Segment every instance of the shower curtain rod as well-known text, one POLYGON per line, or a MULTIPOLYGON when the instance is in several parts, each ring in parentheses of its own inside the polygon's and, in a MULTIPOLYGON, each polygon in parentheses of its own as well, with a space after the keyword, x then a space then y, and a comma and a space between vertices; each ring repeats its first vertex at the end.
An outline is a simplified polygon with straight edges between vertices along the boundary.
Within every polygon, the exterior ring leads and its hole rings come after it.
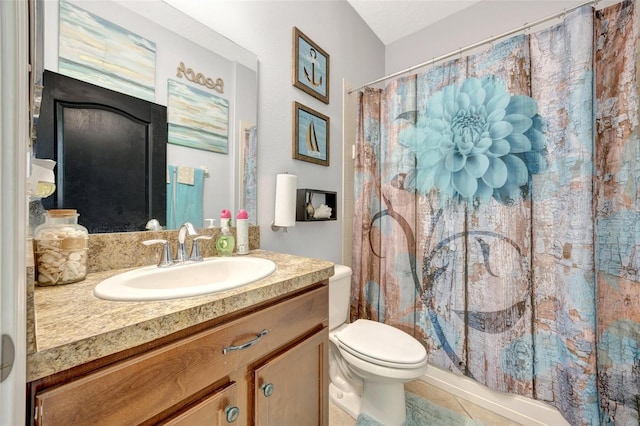
POLYGON ((431 65, 454 56, 459 55, 465 52, 514 34, 528 29, 554 19, 565 16, 569 12, 573 11, 587 5, 597 5, 600 0, 590 0, 549 16, 537 20, 530 23, 526 23, 520 27, 475 43, 430 60, 410 67, 370 82, 348 91, 347 94, 351 94, 354 92, 364 88, 399 76, 420 68, 431 65))

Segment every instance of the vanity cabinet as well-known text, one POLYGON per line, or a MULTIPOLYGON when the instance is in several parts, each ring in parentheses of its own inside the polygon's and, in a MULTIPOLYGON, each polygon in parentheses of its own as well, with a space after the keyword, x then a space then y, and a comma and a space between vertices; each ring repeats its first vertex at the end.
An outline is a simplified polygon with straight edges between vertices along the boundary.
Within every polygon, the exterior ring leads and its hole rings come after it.
POLYGON ((139 348, 103 362, 99 361, 29 383, 31 397, 31 423, 37 425, 132 425, 137 424, 206 425, 328 425, 328 288, 326 280, 296 294, 219 320, 210 326, 201 326, 178 333, 152 349, 139 348))

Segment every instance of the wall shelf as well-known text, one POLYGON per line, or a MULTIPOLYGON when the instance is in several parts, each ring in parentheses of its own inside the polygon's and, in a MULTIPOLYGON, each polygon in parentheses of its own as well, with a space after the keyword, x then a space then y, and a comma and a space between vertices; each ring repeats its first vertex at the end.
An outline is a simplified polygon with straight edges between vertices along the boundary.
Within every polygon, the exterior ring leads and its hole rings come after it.
POLYGON ((308 222, 323 221, 337 220, 337 192, 312 189, 297 189, 296 210, 296 221, 308 222), (326 205, 331 208, 331 216, 328 218, 315 218, 308 213, 306 207, 307 204, 310 200, 315 210, 322 204, 326 205))

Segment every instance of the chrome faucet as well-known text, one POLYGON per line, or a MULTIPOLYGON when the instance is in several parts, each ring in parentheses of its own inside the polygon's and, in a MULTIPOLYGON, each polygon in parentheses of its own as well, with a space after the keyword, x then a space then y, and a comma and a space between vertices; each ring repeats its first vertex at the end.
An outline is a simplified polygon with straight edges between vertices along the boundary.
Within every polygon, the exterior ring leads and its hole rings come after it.
POLYGON ((145 245, 163 244, 163 248, 158 265, 160 267, 165 267, 182 264, 188 261, 199 262, 203 261, 199 246, 199 240, 209 240, 213 238, 210 236, 200 236, 193 225, 189 222, 185 222, 180 227, 178 233, 178 248, 175 259, 172 258, 168 240, 158 239, 148 240, 141 242, 145 245), (191 253, 187 257, 186 242, 187 236, 192 236, 193 238, 191 253))
POLYGON ((187 255, 185 243, 187 235, 192 236, 197 236, 198 233, 192 223, 188 222, 184 222, 180 227, 178 233, 178 247, 176 259, 177 262, 183 263, 190 259, 187 255))

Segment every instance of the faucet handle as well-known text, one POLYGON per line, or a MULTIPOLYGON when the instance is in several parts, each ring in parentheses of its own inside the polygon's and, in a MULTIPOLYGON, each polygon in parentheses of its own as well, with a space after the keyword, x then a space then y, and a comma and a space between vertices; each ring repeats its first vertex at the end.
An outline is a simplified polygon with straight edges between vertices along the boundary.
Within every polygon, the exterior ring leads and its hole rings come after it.
POLYGON ((210 240, 213 238, 210 236, 206 236, 202 235, 204 236, 200 236, 193 238, 193 243, 191 253, 189 260, 194 261, 202 261, 203 259, 200 252, 199 244, 199 240, 210 240))
POLYGON ((153 239, 142 241, 142 244, 148 246, 158 244, 162 244, 163 246, 159 262, 158 263, 158 267, 165 267, 172 266, 173 262, 169 245, 167 240, 159 239, 153 239))

